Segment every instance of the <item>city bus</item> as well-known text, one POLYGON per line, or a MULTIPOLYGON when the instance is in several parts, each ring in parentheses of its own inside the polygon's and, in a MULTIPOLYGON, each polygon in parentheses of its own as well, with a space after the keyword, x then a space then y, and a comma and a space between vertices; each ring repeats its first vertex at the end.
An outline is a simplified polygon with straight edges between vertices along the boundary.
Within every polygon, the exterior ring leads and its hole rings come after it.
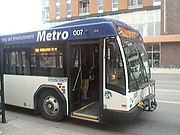
POLYGON ((0 38, 4 43, 4 84, 5 104, 31 109, 40 114, 46 119, 53 121, 60 121, 67 117, 75 118, 95 122, 102 122, 108 119, 112 119, 116 117, 128 119, 137 117, 140 111, 155 111, 157 104, 155 98, 155 81, 151 79, 151 75, 150 70, 147 53, 144 47, 143 40, 139 32, 128 25, 120 21, 104 18, 90 18, 88 19, 76 20, 52 27, 48 29, 23 33, 0 36, 0 38), (87 98, 83 99, 84 91, 84 83, 87 88, 86 94, 87 98))

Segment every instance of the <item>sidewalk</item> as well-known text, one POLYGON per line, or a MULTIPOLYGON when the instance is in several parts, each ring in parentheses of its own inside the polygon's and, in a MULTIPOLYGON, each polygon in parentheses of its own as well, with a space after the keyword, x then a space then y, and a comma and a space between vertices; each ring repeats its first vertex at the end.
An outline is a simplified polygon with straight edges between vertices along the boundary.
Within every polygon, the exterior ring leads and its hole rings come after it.
POLYGON ((7 124, 0 123, 0 135, 84 135, 81 131, 77 132, 76 132, 71 129, 67 130, 68 129, 63 129, 62 123, 60 122, 55 122, 44 120, 43 118, 32 115, 25 115, 25 114, 8 111, 6 111, 7 124))
MULTIPOLYGON (((48 127, 45 125, 40 124, 32 122, 21 120, 23 119, 12 118, 11 116, 11 120, 8 121, 8 123, 4 124, 1 123, 0 126, 0 135, 76 135, 80 133, 74 133, 70 131, 65 130, 57 128, 58 127, 48 127)), ((9 116, 8 117, 9 119, 9 116)))

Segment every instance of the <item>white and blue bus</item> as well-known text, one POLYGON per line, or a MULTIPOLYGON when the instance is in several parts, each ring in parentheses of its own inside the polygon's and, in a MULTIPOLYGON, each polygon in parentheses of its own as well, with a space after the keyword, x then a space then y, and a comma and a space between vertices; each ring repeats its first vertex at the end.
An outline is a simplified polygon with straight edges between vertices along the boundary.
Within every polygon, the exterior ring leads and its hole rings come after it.
POLYGON ((101 122, 109 118, 114 118, 114 116, 122 117, 127 119, 136 117, 142 110, 147 111, 154 111, 157 105, 155 99, 155 81, 151 79, 150 69, 147 54, 144 47, 143 40, 139 32, 122 22, 104 18, 92 18, 70 22, 44 30, 24 33, 0 36, 0 38, 4 43, 4 81, 5 103, 11 105, 35 110, 36 112, 40 112, 42 116, 46 119, 54 121, 58 121, 62 120, 67 116, 74 118, 97 122, 101 122), (83 89, 84 75, 88 81, 87 101, 83 100, 82 96, 84 93, 83 89), (90 68, 89 72, 86 71, 90 68))

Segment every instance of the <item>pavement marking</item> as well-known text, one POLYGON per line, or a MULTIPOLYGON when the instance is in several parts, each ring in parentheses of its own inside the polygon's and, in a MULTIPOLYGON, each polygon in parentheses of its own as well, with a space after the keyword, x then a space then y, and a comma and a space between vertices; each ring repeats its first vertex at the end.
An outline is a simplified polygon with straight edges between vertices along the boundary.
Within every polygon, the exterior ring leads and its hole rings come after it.
POLYGON ((156 89, 156 91, 160 91, 169 92, 175 92, 180 93, 180 90, 174 90, 162 89, 156 89))
POLYGON ((157 102, 164 103, 172 104, 176 104, 180 105, 180 102, 169 101, 157 100, 157 102))

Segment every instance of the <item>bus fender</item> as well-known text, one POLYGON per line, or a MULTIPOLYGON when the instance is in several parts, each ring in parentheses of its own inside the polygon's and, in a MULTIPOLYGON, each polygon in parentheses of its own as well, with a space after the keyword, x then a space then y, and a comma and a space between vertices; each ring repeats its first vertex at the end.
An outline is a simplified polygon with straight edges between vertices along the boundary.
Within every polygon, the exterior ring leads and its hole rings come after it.
MULTIPOLYGON (((64 96, 57 87, 53 85, 48 85, 44 84, 40 86, 37 90, 34 95, 34 109, 35 113, 38 113, 39 112, 38 103, 39 96, 40 96, 42 92, 43 94, 43 91, 48 90, 53 90, 57 92, 62 99, 64 104, 64 107, 67 108, 67 105, 66 100, 64 96)), ((67 115, 67 111, 66 113, 67 109, 64 109, 64 114, 67 115)))

